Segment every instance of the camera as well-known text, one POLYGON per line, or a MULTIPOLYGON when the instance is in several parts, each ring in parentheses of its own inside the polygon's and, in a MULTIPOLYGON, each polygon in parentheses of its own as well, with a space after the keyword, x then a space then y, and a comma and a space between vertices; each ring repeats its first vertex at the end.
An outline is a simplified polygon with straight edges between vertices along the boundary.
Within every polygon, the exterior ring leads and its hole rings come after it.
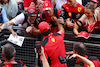
POLYGON ((41 53, 41 45, 40 45, 36 47, 36 52, 41 53))
POLYGON ((60 56, 58 56, 58 58, 61 64, 62 64, 66 63, 68 67, 75 66, 76 62, 77 59, 75 58, 68 59, 67 56, 67 54, 65 58, 63 58, 60 56))

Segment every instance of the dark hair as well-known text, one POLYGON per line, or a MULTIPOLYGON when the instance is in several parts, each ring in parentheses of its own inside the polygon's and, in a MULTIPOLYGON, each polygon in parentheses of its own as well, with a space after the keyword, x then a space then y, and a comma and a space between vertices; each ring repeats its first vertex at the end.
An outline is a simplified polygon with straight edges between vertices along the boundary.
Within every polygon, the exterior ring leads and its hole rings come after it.
POLYGON ((73 44, 73 48, 75 51, 76 52, 80 55, 83 56, 87 55, 86 54, 86 49, 85 45, 81 42, 77 42, 73 44))
POLYGON ((9 43, 8 43, 4 45, 2 49, 2 54, 3 52, 4 56, 7 60, 11 60, 14 56, 15 50, 14 46, 9 43))
MULTIPOLYGON (((3 4, 4 4, 3 0, 0 0, 0 3, 3 4)), ((8 4, 9 2, 11 0, 8 0, 8 4)))
POLYGON ((93 5, 89 3, 88 2, 85 6, 86 9, 89 9, 93 12, 95 10, 94 5, 93 5))

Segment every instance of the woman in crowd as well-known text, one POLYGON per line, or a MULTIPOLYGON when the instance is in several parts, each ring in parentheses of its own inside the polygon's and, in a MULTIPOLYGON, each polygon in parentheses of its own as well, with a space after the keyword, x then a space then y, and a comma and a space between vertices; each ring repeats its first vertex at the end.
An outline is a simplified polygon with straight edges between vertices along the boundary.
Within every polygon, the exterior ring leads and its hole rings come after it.
POLYGON ((93 33, 97 33, 98 29, 100 29, 100 24, 97 25, 99 26, 97 26, 93 29, 91 30, 90 28, 95 24, 93 23, 100 22, 100 18, 99 11, 97 10, 95 10, 94 6, 92 4, 88 3, 88 5, 87 3, 84 10, 84 14, 83 15, 78 21, 75 25, 73 31, 75 35, 79 35, 80 33, 79 34, 78 30, 83 28, 89 32, 93 33))

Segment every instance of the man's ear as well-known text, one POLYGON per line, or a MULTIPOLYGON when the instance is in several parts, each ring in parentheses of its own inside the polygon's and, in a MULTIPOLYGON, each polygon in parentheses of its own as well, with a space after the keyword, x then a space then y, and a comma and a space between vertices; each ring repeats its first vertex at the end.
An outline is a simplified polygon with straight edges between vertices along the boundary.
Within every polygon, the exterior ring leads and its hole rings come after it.
POLYGON ((15 56, 16 54, 16 50, 14 54, 15 56))
POLYGON ((2 57, 4 57, 4 55, 5 54, 1 53, 2 57))

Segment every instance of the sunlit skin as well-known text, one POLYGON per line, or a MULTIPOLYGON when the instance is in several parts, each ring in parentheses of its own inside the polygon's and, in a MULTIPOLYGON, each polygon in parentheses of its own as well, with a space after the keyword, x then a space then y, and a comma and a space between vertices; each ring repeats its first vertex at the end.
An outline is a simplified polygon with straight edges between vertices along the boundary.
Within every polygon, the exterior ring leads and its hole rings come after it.
POLYGON ((94 9, 95 8, 97 7, 97 3, 93 1, 89 2, 94 5, 94 9))
POLYGON ((45 10, 46 15, 48 16, 52 16, 53 14, 53 9, 49 10, 45 10))
POLYGON ((68 5, 74 7, 75 7, 76 4, 76 0, 67 0, 68 5))
POLYGON ((28 17, 30 22, 31 22, 31 24, 36 20, 36 16, 30 16, 28 17))
POLYGON ((84 13, 88 18, 93 17, 94 11, 93 13, 90 9, 86 9, 85 7, 84 12, 84 13))

